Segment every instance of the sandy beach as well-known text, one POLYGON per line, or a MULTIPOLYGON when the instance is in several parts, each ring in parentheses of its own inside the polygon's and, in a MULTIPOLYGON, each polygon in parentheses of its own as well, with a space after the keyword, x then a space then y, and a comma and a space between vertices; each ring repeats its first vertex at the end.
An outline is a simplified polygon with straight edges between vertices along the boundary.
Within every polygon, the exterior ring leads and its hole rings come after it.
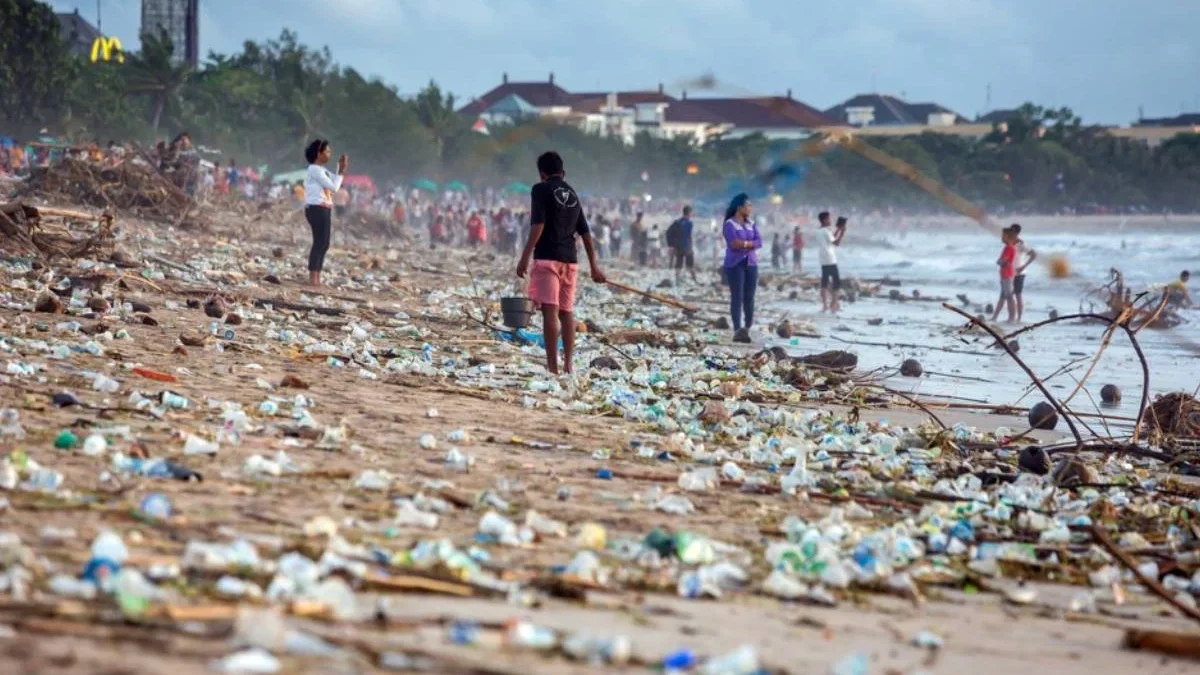
MULTIPOLYGON (((707 274, 701 285, 657 289, 700 307, 693 315, 584 283, 578 317, 595 325, 582 335, 576 378, 550 381, 537 348, 498 339, 498 298, 512 288, 511 261, 490 252, 423 251, 421 241, 358 232, 332 253, 328 288, 300 286, 307 235, 293 213, 259 215, 217 214, 206 231, 122 220, 114 242, 134 263, 125 268, 84 256, 42 264, 17 256, 0 266, 0 341, 9 369, 0 378, 0 408, 12 410, 0 448, 14 468, 29 460, 61 475, 61 486, 0 491, 0 673, 207 673, 248 645, 267 647, 286 673, 533 673, 660 672, 664 656, 688 648, 701 662, 749 644, 767 673, 1001 673, 1194 672, 1195 661, 1123 648, 1129 629, 1186 633, 1194 645, 1197 626, 1116 568, 1113 584, 1089 584, 1087 575, 1115 564, 1088 539, 1081 512, 1113 527, 1113 536, 1142 531, 1139 553, 1163 579, 1196 573, 1195 537, 1167 530, 1199 503, 1191 481, 1144 457, 1080 453, 1095 483, 1121 483, 1122 502, 1026 473, 1029 490, 1047 490, 1044 514, 1074 513, 1068 540, 1048 539, 1025 521, 992 522, 985 515, 999 500, 974 501, 940 492, 935 483, 992 471, 1015 477, 1020 446, 1071 441, 1063 425, 997 451, 995 429, 1025 430, 1025 418, 929 405, 942 424, 965 429, 957 445, 929 416, 878 388, 891 382, 924 396, 920 385, 870 373, 904 354, 835 344, 839 322, 797 313, 788 294, 811 298, 811 283, 782 277, 763 289, 760 344, 736 349, 714 323, 723 313, 723 287, 707 274), (887 587, 893 573, 844 585, 804 580, 826 592, 783 601, 762 588, 773 567, 764 552, 788 540, 788 517, 854 538, 878 531, 920 533, 931 517, 976 519, 968 549, 895 564, 907 585, 887 587), (716 598, 680 598, 676 580, 699 565, 670 557, 649 564, 636 548, 654 528, 708 540, 747 575, 716 598), (88 598, 52 589, 51 580, 80 576, 95 537, 113 530, 129 549, 125 567, 156 579, 154 594, 131 590, 88 598), (632 656, 625 665, 586 662, 498 637, 519 618, 566 635, 628 638, 632 656), (322 562, 320 591, 269 600, 263 596, 288 553, 322 562), (523 526, 531 510, 561 524, 513 546, 480 534, 481 519, 492 510, 523 526), (756 353, 770 345, 784 347, 790 359, 836 348, 858 353, 858 369, 838 376, 756 353), (754 451, 808 444, 813 480, 791 495, 779 492, 795 458, 754 460, 754 451), (202 475, 203 481, 171 480, 120 470, 117 457, 168 458, 202 475), (859 456, 871 434, 938 439, 910 455, 859 456), (465 552, 479 569, 422 564, 420 543, 442 540, 465 552), (694 492, 680 489, 679 474, 730 461, 744 472, 694 492), (197 554, 195 543, 251 542, 259 562, 226 563, 219 553, 197 554), (975 566, 988 542, 1028 546, 1031 558, 975 566), (766 328, 786 316, 820 337, 776 338, 766 328), (34 310, 48 287, 59 288, 70 316, 34 310), (396 517, 413 499, 438 522, 427 529, 396 517), (151 518, 140 505, 151 493, 167 496, 171 515, 151 518), (603 573, 575 574, 580 552, 591 548, 603 573), (682 516, 656 507, 670 496, 685 497, 694 508, 682 516), (822 433, 862 435, 843 450, 831 450, 822 433), (190 437, 220 445, 214 453, 185 454, 190 437), (458 641, 446 637, 468 624, 480 636, 458 641), (70 391, 82 405, 58 406, 52 397, 70 391), (82 451, 92 434, 106 440, 94 455, 82 451), (219 317, 205 313, 214 295, 222 297, 219 317), (300 648, 284 637, 289 630, 309 640, 300 648), (165 390, 187 401, 163 405, 165 390), (618 368, 588 367, 603 356, 618 368), (615 403, 628 390, 637 403, 615 403)), ((889 324, 867 332, 888 301, 875 297, 843 316, 863 340, 888 341, 889 324)), ((960 375, 985 375, 979 366, 930 349, 919 353, 926 369, 960 375)), ((645 289, 665 277, 616 262, 609 274, 645 289)), ((998 355, 987 360, 1014 384, 1013 365, 998 355)), ((923 344, 943 348, 956 338, 925 336, 923 344)), ((990 403, 1015 403, 1007 385, 990 403)), ((1128 398, 1115 417, 1137 415, 1128 398)), ((966 350, 987 347, 975 334, 966 350)))

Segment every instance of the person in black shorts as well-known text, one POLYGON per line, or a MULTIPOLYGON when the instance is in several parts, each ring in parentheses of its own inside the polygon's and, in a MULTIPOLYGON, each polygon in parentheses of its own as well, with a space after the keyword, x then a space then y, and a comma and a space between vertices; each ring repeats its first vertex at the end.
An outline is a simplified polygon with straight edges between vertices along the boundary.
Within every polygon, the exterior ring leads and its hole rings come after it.
POLYGON ((694 252, 694 224, 691 219, 692 211, 692 206, 683 206, 682 217, 671 224, 666 233, 667 243, 671 250, 673 261, 672 266, 675 271, 675 282, 677 286, 680 282, 685 264, 691 275, 693 282, 698 282, 695 271, 694 252))
POLYGON ((845 235, 846 225, 846 217, 839 217, 836 227, 831 226, 829 212, 821 212, 818 217, 820 228, 818 238, 821 269, 821 278, 820 293, 822 301, 822 311, 838 312, 840 308, 840 277, 837 261, 837 248, 841 243, 845 235))

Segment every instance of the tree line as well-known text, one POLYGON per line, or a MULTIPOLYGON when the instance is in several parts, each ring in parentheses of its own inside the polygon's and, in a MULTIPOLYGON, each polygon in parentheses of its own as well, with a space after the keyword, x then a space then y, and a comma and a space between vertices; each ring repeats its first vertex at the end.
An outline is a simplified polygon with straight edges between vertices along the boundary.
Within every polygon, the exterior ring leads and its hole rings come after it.
MULTIPOLYGON (((897 176, 848 151, 836 150, 814 157, 795 158, 794 145, 757 136, 713 140, 701 147, 682 139, 665 140, 641 135, 633 146, 582 132, 573 126, 534 120, 492 128, 489 136, 471 131, 473 121, 455 113, 460 102, 433 82, 413 97, 402 97, 395 88, 336 62, 328 48, 312 49, 287 29, 275 40, 245 43, 237 54, 210 53, 198 70, 172 59, 175 47, 166 35, 143 34, 141 51, 116 61, 93 63, 69 53, 52 8, 36 0, 0 0, 0 134, 27 138, 43 128, 74 141, 133 140, 147 144, 186 129, 200 145, 221 149, 223 157, 281 172, 301 167, 304 141, 319 136, 331 139, 337 152, 353 156, 355 172, 371 174, 379 184, 401 184, 419 178, 497 186, 516 180, 531 182, 536 154, 551 147, 559 151, 584 192, 714 198, 747 186, 809 203, 851 205, 866 209, 938 210, 945 207, 897 176)), ((867 142, 911 164, 963 196, 991 210, 1030 211, 1095 210, 1200 212, 1200 134, 1182 134, 1153 148, 1084 124, 1072 111, 1025 104, 1004 125, 982 140, 932 133, 902 137, 871 137, 867 142)))

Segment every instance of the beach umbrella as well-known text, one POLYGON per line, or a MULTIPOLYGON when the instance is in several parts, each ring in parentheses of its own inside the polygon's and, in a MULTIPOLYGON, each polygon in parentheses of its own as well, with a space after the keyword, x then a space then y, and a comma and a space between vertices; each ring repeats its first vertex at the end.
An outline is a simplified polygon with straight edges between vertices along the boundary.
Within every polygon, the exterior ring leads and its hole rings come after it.
POLYGON ((458 180, 455 180, 445 185, 445 189, 449 191, 462 192, 468 192, 469 188, 466 184, 458 180))
POLYGON ((529 193, 532 188, 529 184, 518 181, 515 181, 510 183, 503 188, 504 192, 517 193, 529 193))
POLYGON ((274 183, 285 183, 292 184, 304 180, 306 176, 307 171, 305 168, 293 171, 287 172, 274 175, 271 182, 274 183))
POLYGON ((413 181, 412 186, 417 189, 432 192, 437 192, 438 188, 438 184, 435 182, 427 178, 421 178, 413 181))

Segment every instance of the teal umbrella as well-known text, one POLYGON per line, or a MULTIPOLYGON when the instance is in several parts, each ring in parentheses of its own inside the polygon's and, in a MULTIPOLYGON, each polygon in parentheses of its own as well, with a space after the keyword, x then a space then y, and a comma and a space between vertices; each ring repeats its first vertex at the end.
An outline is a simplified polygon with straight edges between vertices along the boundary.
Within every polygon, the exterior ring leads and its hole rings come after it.
POLYGON ((449 191, 464 192, 468 192, 469 188, 466 184, 458 180, 454 180, 449 183, 444 188, 449 191))
POLYGON ((517 193, 527 193, 531 191, 531 185, 519 181, 515 181, 504 187, 504 192, 517 193))
POLYGON ((421 178, 413 181, 412 186, 417 189, 432 192, 437 192, 438 188, 438 184, 427 178, 421 178))
POLYGON ((272 183, 296 183, 305 179, 307 171, 305 168, 293 171, 274 175, 272 179, 272 183))

